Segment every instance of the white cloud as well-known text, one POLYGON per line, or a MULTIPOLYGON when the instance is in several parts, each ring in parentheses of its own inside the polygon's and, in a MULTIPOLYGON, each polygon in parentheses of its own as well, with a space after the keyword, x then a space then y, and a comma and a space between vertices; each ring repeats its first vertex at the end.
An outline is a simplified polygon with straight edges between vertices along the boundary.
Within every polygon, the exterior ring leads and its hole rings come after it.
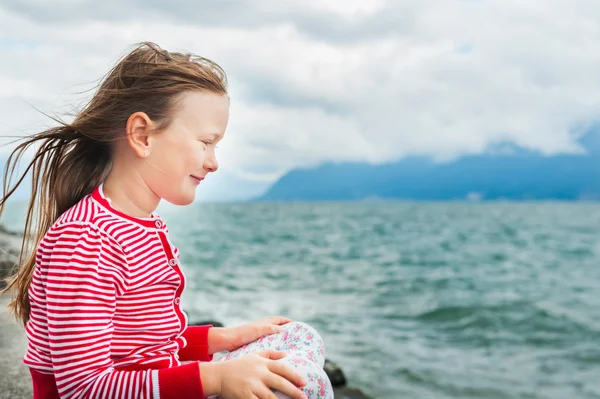
POLYGON ((303 2, 304 5, 316 10, 332 12, 349 19, 358 19, 362 18, 366 15, 372 15, 385 8, 385 0, 371 0, 367 1, 363 0, 330 0, 326 1, 318 0, 308 0, 303 2))
POLYGON ((27 101, 44 111, 61 113, 72 100, 81 101, 82 95, 73 94, 91 86, 133 42, 152 40, 169 49, 186 49, 218 61, 229 74, 233 99, 230 130, 221 150, 221 166, 230 173, 259 179, 272 178, 292 168, 332 160, 381 162, 394 160, 408 154, 427 154, 441 159, 485 150, 492 142, 509 141, 548 153, 578 150, 572 129, 596 122, 600 108, 600 52, 596 51, 600 36, 600 3, 581 0, 569 2, 554 0, 520 2, 516 0, 365 2, 312 1, 304 3, 256 1, 254 14, 228 9, 215 2, 180 1, 163 10, 163 5, 132 5, 112 18, 108 8, 96 11, 80 1, 55 3, 53 11, 35 7, 35 2, 7 2, 4 9, 0 7, 0 104, 0 134, 12 133, 14 128, 35 128, 45 122, 23 103, 27 101))

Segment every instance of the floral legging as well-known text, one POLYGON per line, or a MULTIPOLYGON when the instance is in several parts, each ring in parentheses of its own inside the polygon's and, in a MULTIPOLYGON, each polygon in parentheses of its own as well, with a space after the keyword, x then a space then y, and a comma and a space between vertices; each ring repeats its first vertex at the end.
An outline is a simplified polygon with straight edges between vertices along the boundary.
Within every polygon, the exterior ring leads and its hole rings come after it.
MULTIPOLYGON (((287 356, 277 361, 284 362, 297 370, 309 383, 303 387, 304 393, 311 399, 333 399, 334 397, 332 385, 323 368, 325 360, 325 353, 323 340, 316 330, 309 325, 301 322, 291 322, 283 325, 284 331, 280 333, 271 335, 261 338, 234 351, 215 354, 213 361, 218 362, 238 358, 247 354, 268 349, 286 352, 287 356)), ((274 391, 279 399, 290 399, 287 395, 274 391)))

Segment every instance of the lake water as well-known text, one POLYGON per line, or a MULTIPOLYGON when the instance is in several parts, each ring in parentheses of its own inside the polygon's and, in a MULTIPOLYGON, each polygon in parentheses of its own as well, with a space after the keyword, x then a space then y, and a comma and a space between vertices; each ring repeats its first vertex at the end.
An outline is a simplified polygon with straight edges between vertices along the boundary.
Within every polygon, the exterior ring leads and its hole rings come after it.
MULTIPOLYGON (((195 204, 185 208, 169 206, 158 208, 170 228, 172 240, 180 248, 189 286, 183 300, 191 320, 216 319, 230 326, 277 313, 312 324, 323 334, 328 357, 341 365, 351 383, 375 398, 600 398, 600 203, 373 203, 271 203, 195 204)), ((19 212, 8 212, 2 219, 8 226, 19 226, 19 212)))

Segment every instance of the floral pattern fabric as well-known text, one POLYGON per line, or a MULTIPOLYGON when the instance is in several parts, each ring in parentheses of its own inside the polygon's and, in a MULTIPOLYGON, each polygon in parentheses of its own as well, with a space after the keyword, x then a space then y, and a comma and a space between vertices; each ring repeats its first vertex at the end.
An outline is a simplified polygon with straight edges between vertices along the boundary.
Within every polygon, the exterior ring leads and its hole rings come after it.
MULTIPOLYGON (((291 366, 305 378, 308 384, 302 388, 309 399, 334 399, 332 384, 323 369, 325 358, 325 350, 323 340, 315 329, 306 323, 298 322, 291 322, 282 326, 285 330, 280 333, 263 337, 234 351, 215 354, 213 361, 223 361, 238 358, 247 354, 269 349, 286 352, 287 356, 277 361, 283 362, 291 366)), ((281 399, 290 399, 287 395, 274 391, 277 397, 281 399)))

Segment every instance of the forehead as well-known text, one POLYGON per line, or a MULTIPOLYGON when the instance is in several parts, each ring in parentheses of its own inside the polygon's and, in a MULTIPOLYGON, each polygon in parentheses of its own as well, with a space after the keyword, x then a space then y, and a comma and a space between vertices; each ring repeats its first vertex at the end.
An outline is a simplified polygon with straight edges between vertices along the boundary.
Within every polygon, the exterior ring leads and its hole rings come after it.
POLYGON ((210 130, 215 133, 223 133, 226 127, 229 116, 229 99, 227 95, 214 93, 203 91, 194 91, 182 94, 178 102, 174 118, 179 122, 188 125, 188 127, 196 126, 196 128, 210 130))

